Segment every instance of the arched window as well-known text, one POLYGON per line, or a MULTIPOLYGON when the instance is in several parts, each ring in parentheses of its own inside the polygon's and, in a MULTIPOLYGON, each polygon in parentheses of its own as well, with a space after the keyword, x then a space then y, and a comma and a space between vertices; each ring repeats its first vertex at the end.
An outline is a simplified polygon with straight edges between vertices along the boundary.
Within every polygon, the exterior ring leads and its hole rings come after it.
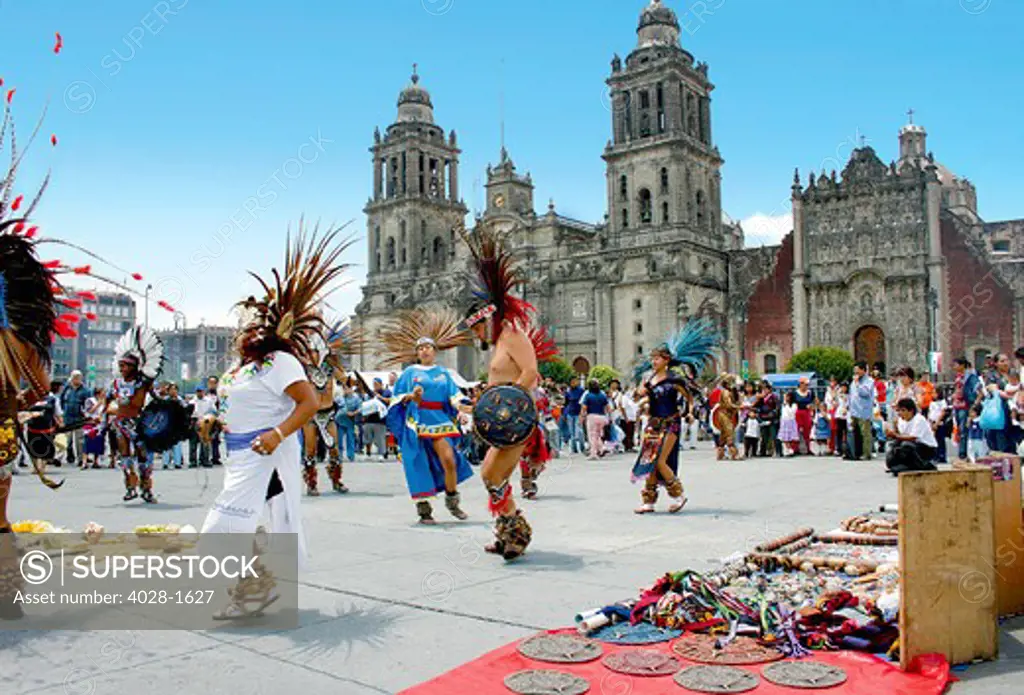
POLYGON ((390 271, 395 268, 396 261, 395 250, 395 241, 393 237, 390 237, 387 241, 387 267, 390 271))
POLYGON ((667 168, 663 167, 660 171, 660 178, 661 192, 664 193, 668 191, 669 185, 669 173, 667 168))
POLYGON ((620 183, 620 197, 623 201, 628 199, 628 180, 627 176, 623 173, 620 177, 619 185, 620 183))
POLYGON ((440 236, 434 237, 433 246, 433 263, 436 265, 441 265, 444 261, 444 241, 440 236))
POLYGON ((652 201, 650 189, 644 188, 639 191, 640 213, 640 222, 643 224, 650 224, 652 221, 652 201))
POLYGON ((704 193, 702 190, 698 190, 695 197, 696 217, 697 226, 703 226, 706 215, 705 206, 706 206, 704 193))
POLYGON ((773 354, 766 354, 763 358, 763 374, 775 374, 777 371, 777 356, 773 354))
POLYGON ((375 271, 379 272, 381 269, 381 254, 378 252, 375 257, 375 271))
POLYGON ((400 238, 403 245, 407 242, 407 228, 406 221, 402 220, 400 223, 400 238))
POLYGON ((669 216, 669 202, 662 202, 662 222, 667 225, 670 221, 669 216))
POLYGON ((405 266, 407 263, 407 249, 403 246, 400 251, 400 261, 402 266, 405 266))
POLYGON ((629 213, 628 208, 622 208, 621 213, 621 218, 622 228, 629 228, 629 213))
POLYGON ((991 355, 991 351, 985 348, 979 348, 974 351, 973 359, 974 361, 974 367, 980 375, 985 366, 985 360, 991 355))

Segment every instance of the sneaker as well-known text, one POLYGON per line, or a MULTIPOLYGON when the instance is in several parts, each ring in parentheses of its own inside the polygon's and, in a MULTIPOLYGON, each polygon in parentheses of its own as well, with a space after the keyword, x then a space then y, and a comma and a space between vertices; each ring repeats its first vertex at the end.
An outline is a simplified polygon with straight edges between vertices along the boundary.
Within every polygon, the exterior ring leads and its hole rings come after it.
POLYGON ((655 512, 655 505, 652 503, 644 503, 639 507, 634 510, 634 513, 639 515, 651 513, 655 512))

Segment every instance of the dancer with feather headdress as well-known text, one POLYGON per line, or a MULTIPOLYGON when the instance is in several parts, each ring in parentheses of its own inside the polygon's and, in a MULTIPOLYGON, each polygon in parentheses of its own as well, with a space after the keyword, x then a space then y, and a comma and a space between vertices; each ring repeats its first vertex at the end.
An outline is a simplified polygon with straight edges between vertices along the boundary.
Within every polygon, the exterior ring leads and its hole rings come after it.
MULTIPOLYGON (((301 222, 296 236, 288 235, 284 272, 273 269, 268 280, 252 273, 264 290, 263 298, 250 297, 239 303, 246 315, 234 341, 240 361, 220 379, 219 392, 227 449, 232 454, 225 466, 223 487, 203 523, 202 533, 256 533, 262 512, 269 507, 271 532, 297 534, 300 559, 306 556, 300 509, 303 480, 300 443, 295 435, 318 412, 320 401, 303 365, 319 364, 318 347, 328 329, 318 306, 332 290, 331 285, 349 267, 338 260, 351 242, 337 240, 342 228, 329 228, 322 234, 318 228, 307 234, 301 222)), ((215 618, 229 620, 256 616, 276 600, 274 579, 264 571, 256 572, 261 576, 244 578, 230 591, 231 601, 215 618)))
POLYGON ((515 258, 494 226, 480 222, 471 233, 458 229, 472 256, 473 300, 466 313, 465 324, 475 335, 482 350, 493 344, 493 352, 488 367, 488 387, 478 401, 473 418, 475 431, 490 445, 482 463, 481 475, 489 494, 489 509, 496 518, 496 541, 485 549, 512 561, 524 553, 532 538, 532 529, 513 500, 510 479, 538 422, 538 416, 532 393, 540 378, 535 350, 528 334, 533 306, 514 294, 514 288, 524 280, 515 258))
MULTIPOLYGON (((11 497, 12 469, 19 451, 19 413, 50 392, 49 370, 52 344, 56 337, 71 339, 78 337, 76 326, 81 322, 96 320, 96 315, 84 310, 85 301, 97 301, 93 292, 72 292, 61 284, 60 277, 72 274, 81 277, 90 277, 128 292, 143 296, 126 286, 93 273, 91 266, 73 266, 58 260, 41 260, 38 254, 43 245, 61 245, 73 248, 97 260, 113 265, 80 246, 54 238, 38 238, 39 227, 31 224, 31 218, 51 178, 48 172, 35 195, 28 199, 17 191, 17 173, 23 158, 39 133, 46 113, 39 119, 26 146, 18 149, 11 105, 16 89, 8 88, 0 128, 0 150, 9 145, 11 162, 0 180, 0 618, 20 618, 22 605, 12 602, 22 583, 7 510, 11 497), (28 388, 21 391, 22 381, 28 388)), ((35 457, 30 457, 36 474, 51 490, 63 485, 46 477, 44 463, 35 457)), ((142 275, 131 273, 133 279, 142 280, 142 275)), ((51 145, 56 146, 56 136, 50 136, 51 145)))
POLYGON ((695 319, 687 322, 682 328, 670 335, 666 342, 652 350, 649 358, 636 367, 634 374, 637 381, 643 384, 637 389, 638 405, 647 404, 649 412, 648 423, 641 437, 640 452, 632 471, 633 482, 644 479, 645 484, 641 494, 643 504, 634 511, 638 514, 654 513, 660 486, 664 486, 671 500, 669 513, 681 512, 687 501, 682 483, 678 476, 679 441, 682 418, 687 410, 692 411, 694 399, 700 389, 693 380, 712 357, 720 341, 718 332, 708 319, 695 319))
POLYGON ((114 372, 119 375, 107 390, 104 407, 111 418, 109 426, 114 433, 117 449, 115 453, 119 458, 124 477, 126 491, 123 500, 129 501, 141 496, 145 503, 155 503, 156 499, 153 493, 153 462, 147 449, 140 437, 140 417, 148 395, 152 393, 154 385, 162 371, 164 360, 164 345, 153 330, 142 327, 132 327, 116 344, 114 354, 114 372))
POLYGON ((465 520, 469 516, 462 510, 458 485, 472 476, 472 469, 459 448, 462 435, 457 419, 463 397, 450 372, 435 361, 439 352, 469 344, 472 338, 461 329, 459 316, 450 310, 423 309, 398 313, 378 334, 388 356, 380 367, 395 367, 408 364, 393 386, 386 421, 387 427, 398 444, 408 487, 422 524, 435 524, 429 499, 444 491, 446 508, 456 519, 465 520))
POLYGON ((317 392, 319 409, 313 420, 303 427, 302 436, 304 446, 303 473, 307 494, 311 496, 319 496, 318 483, 318 462, 317 456, 320 440, 324 443, 329 459, 327 470, 334 491, 341 494, 348 493, 349 489, 342 481, 343 470, 340 457, 337 426, 335 419, 338 409, 335 399, 336 381, 345 381, 345 372, 340 360, 343 354, 353 354, 359 350, 355 345, 357 338, 348 325, 338 322, 329 328, 325 334, 314 338, 314 363, 305 364, 307 375, 317 392))

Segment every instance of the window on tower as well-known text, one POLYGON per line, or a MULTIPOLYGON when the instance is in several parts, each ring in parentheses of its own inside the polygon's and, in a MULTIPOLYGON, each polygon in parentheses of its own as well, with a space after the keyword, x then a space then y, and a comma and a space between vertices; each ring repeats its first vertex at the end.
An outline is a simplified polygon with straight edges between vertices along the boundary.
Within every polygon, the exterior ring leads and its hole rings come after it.
POLYGON ((646 109, 650 107, 650 100, 648 91, 645 90, 640 92, 640 109, 646 109))
POLYGON ((430 190, 429 192, 431 197, 438 197, 440 188, 439 185, 439 178, 438 161, 435 159, 430 159, 430 190))
POLYGON ((449 254, 450 258, 454 258, 456 253, 456 232, 453 230, 450 231, 449 254))
POLYGON ((380 238, 381 232, 379 224, 374 230, 374 248, 379 250, 380 244, 380 238))
POLYGON ((443 240, 439 235, 433 239, 433 263, 436 265, 442 265, 444 262, 444 244, 443 240))
POLYGON ((650 189, 644 188, 639 191, 640 213, 640 220, 641 224, 650 224, 652 221, 652 199, 650 189))
POLYGON ((407 253, 406 248, 402 247, 400 254, 401 264, 403 267, 408 264, 407 263, 407 253))
POLYGON ((662 202, 662 222, 667 225, 670 221, 669 208, 669 202, 662 202))
POLYGON ((695 197, 696 217, 697 226, 702 226, 706 217, 706 212, 705 208, 706 206, 704 193, 702 190, 698 190, 695 197))
POLYGON ((629 227, 629 213, 628 208, 623 207, 621 211, 621 224, 624 229, 629 227))
POLYGON ((627 176, 623 173, 620 177, 619 185, 620 183, 620 197, 623 201, 628 199, 628 180, 627 176))
POLYGON ((662 167, 660 171, 660 178, 661 192, 664 193, 668 191, 669 185, 669 173, 667 167, 662 167))
POLYGON ((395 249, 395 241, 393 237, 388 239, 387 244, 387 266, 389 270, 394 270, 396 262, 395 249))
POLYGON ((640 131, 639 133, 640 137, 649 137, 651 134, 650 120, 650 116, 647 112, 643 112, 640 117, 640 131))

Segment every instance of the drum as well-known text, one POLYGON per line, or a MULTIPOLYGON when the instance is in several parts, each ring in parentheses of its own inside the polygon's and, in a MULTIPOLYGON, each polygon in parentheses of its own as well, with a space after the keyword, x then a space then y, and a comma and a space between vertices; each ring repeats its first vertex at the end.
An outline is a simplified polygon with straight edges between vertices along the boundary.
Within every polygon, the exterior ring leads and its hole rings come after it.
POLYGON ((526 442, 537 427, 539 422, 537 409, 531 395, 520 386, 510 384, 491 387, 480 396, 473 412, 473 424, 475 433, 489 445, 501 449, 517 446, 526 442))
POLYGON ((187 439, 190 425, 190 417, 184 405, 176 399, 157 399, 152 400, 144 409, 140 415, 136 431, 139 440, 145 447, 147 451, 157 453, 166 451, 179 442, 187 439))

